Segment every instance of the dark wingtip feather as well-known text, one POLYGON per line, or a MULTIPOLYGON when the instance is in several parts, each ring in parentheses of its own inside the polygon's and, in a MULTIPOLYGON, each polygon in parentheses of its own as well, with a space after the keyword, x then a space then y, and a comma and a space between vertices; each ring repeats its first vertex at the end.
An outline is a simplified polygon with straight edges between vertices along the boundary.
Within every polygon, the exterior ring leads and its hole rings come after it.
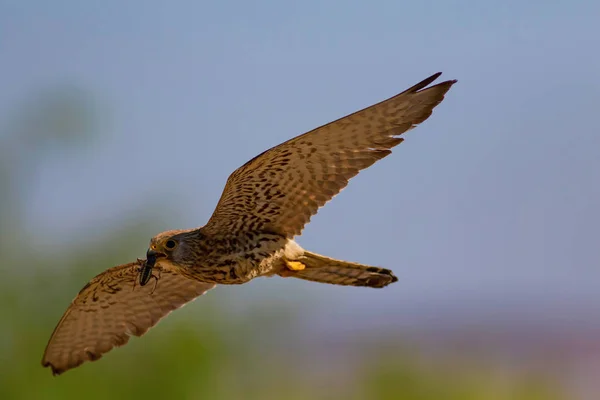
MULTIPOLYGON (((416 84, 403 92, 404 93, 415 93, 425 88, 429 85, 442 75, 442 72, 438 72, 416 84)), ((458 81, 456 80, 449 80, 440 83, 432 87, 443 85, 450 87, 458 81)))
POLYGON ((42 366, 45 367, 50 367, 51 371, 53 376, 58 376, 60 375, 65 371, 55 367, 52 363, 49 362, 44 360, 42 363, 42 366))
POLYGON ((408 89, 404 91, 404 93, 408 93, 417 92, 417 91, 426 87, 433 82, 440 76, 441 76, 442 72, 438 72, 416 84, 408 89))

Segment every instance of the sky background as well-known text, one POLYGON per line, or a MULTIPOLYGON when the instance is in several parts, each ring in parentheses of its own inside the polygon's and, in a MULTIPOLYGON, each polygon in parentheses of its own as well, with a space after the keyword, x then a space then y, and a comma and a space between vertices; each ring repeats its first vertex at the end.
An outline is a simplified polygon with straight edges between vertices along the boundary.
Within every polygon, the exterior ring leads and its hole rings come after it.
MULTIPOLYGON (((157 219, 165 229, 201 226, 209 219, 229 174, 256 154, 308 130, 392 96, 436 72, 458 81, 429 120, 405 136, 406 141, 390 156, 362 173, 315 217, 297 241, 305 248, 325 255, 394 269, 400 282, 380 291, 310 284, 290 279, 262 279, 236 288, 220 288, 209 295, 238 300, 230 309, 243 310, 255 301, 301 300, 307 296, 329 302, 332 308, 320 308, 320 318, 355 316, 401 324, 404 316, 412 313, 441 319, 445 308, 535 316, 559 323, 566 321, 597 324, 599 314, 600 138, 597 117, 600 102, 599 3, 594 1, 326 1, 279 2, 275 1, 165 2, 152 1, 54 2, 0 0, 0 121, 3 125, 22 104, 46 89, 72 87, 91 95, 98 135, 77 149, 55 148, 57 156, 35 171, 28 186, 27 220, 40 241, 39 253, 52 252, 70 242, 93 243, 102 232, 148 204, 159 205, 157 219)), ((135 239, 131 257, 143 256, 153 230, 135 239)))

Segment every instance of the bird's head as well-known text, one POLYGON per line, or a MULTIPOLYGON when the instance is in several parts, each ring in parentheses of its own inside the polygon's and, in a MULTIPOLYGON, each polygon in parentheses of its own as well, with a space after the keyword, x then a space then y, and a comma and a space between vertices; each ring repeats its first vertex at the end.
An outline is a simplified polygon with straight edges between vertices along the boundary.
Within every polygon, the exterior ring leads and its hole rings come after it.
POLYGON ((162 259, 172 262, 176 264, 180 264, 181 260, 185 257, 185 253, 186 243, 185 244, 186 235, 190 230, 172 230, 163 232, 157 235, 150 240, 150 244, 146 255, 148 262, 153 266, 158 261, 162 259))

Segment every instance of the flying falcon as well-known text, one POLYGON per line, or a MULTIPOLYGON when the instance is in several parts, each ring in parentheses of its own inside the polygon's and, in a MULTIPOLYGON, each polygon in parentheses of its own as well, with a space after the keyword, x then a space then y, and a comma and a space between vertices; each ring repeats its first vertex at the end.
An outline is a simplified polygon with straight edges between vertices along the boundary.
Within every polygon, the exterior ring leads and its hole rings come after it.
POLYGON ((96 360, 114 347, 126 344, 131 335, 141 336, 166 315, 220 284, 243 284, 257 277, 277 275, 330 284, 381 288, 398 280, 389 269, 338 260, 304 250, 294 240, 318 209, 340 192, 355 175, 391 153, 391 149, 404 140, 399 136, 427 119, 456 80, 447 81, 427 87, 442 74, 437 73, 396 96, 291 139, 262 153, 239 168, 230 175, 214 212, 206 225, 200 228, 162 232, 151 239, 146 259, 110 268, 94 278, 79 292, 55 328, 43 355, 42 366, 51 368, 55 376, 86 362, 96 360))

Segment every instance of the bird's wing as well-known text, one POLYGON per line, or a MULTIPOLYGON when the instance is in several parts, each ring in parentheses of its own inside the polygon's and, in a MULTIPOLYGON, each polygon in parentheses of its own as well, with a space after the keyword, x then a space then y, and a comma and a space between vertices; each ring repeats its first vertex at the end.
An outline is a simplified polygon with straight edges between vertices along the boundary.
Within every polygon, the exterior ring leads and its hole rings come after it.
POLYGON ((446 81, 427 88, 442 73, 437 73, 396 96, 301 135, 270 149, 251 160, 230 175, 214 213, 202 230, 212 234, 254 231, 267 231, 280 234, 290 238, 299 234, 317 210, 344 188, 350 179, 366 168, 391 153, 390 149, 403 141, 399 136, 428 118, 434 109, 443 99, 445 94, 456 81, 446 81))
POLYGON ((153 279, 144 286, 139 285, 138 271, 142 261, 135 262, 111 268, 91 280, 78 294, 57 325, 47 345, 42 362, 43 366, 52 368, 53 374, 58 375, 87 361, 94 361, 113 348, 127 343, 131 335, 140 336, 145 333, 161 319, 171 312, 196 298, 215 286, 211 283, 200 282, 186 277, 179 272, 177 267, 161 264, 154 267, 153 273, 159 279, 155 283, 153 279))

